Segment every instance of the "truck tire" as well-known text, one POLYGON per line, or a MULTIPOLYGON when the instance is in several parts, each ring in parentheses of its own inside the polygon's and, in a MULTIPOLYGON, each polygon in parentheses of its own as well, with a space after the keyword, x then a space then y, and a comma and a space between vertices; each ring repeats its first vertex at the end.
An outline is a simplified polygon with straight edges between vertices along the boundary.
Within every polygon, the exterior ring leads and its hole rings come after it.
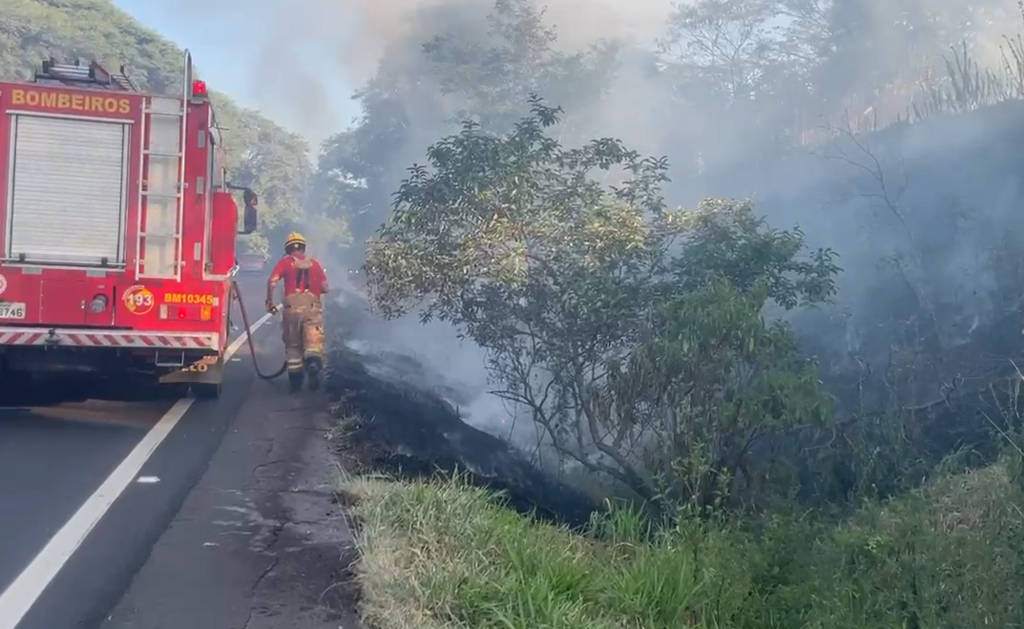
POLYGON ((192 385, 192 390, 195 397, 202 400, 215 400, 219 398, 221 394, 223 385, 221 383, 211 384, 207 384, 196 384, 192 385))

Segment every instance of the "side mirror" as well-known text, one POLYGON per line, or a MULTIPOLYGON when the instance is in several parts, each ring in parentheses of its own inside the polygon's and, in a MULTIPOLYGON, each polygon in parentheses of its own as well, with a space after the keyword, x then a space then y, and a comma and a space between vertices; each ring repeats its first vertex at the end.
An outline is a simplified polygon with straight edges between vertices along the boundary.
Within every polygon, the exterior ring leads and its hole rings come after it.
POLYGON ((243 213, 243 230, 239 233, 246 234, 250 234, 256 231, 258 226, 258 196, 250 188, 245 188, 243 191, 244 208, 243 213))

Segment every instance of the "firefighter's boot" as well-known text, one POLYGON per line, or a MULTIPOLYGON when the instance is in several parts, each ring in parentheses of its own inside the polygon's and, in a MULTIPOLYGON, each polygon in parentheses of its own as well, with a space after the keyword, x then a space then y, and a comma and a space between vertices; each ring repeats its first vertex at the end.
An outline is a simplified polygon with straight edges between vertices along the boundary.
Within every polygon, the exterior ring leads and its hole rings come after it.
POLYGON ((305 368, 308 379, 310 391, 317 391, 320 385, 320 377, 322 370, 322 360, 320 356, 310 356, 305 358, 305 368))
POLYGON ((293 371, 289 370, 288 373, 290 388, 291 393, 301 392, 305 375, 303 371, 293 371))

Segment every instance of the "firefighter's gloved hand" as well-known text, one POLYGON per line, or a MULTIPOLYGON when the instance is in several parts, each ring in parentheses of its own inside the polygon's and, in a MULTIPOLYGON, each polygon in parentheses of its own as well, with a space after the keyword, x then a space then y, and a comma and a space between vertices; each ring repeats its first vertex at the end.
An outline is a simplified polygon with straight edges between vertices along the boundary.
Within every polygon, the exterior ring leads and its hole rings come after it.
POLYGON ((278 309, 272 300, 267 300, 265 304, 267 312, 270 314, 276 314, 278 309))

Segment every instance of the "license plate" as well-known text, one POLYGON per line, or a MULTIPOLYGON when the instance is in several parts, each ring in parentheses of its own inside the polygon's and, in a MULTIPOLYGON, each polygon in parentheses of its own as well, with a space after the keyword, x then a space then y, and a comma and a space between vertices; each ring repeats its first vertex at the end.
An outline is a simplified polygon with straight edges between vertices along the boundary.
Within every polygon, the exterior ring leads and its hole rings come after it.
POLYGON ((0 302, 0 319, 25 319, 26 315, 26 303, 6 302, 0 302))

